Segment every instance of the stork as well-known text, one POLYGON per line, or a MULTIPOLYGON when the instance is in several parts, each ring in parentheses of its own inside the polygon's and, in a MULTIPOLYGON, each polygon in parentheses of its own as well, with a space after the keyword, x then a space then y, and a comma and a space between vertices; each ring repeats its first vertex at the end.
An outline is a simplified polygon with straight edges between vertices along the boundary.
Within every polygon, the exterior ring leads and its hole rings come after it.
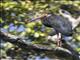
POLYGON ((76 19, 72 17, 72 16, 68 11, 61 9, 59 11, 60 15, 52 14, 51 15, 46 17, 45 15, 42 19, 42 22, 45 26, 50 27, 55 29, 57 36, 57 46, 61 46, 61 42, 62 44, 61 40, 62 36, 71 36, 72 34, 72 32, 76 26, 80 23, 80 15, 79 18, 76 19), (61 15, 62 15, 62 16, 61 17, 61 15))
POLYGON ((57 36, 57 46, 61 46, 61 42, 62 44, 61 40, 62 36, 72 36, 72 32, 75 27, 80 23, 80 15, 79 18, 76 19, 72 17, 72 16, 68 11, 61 9, 59 11, 60 15, 54 14, 49 14, 42 17, 41 17, 31 20, 31 22, 36 20, 41 19, 42 22, 45 26, 53 28, 56 32, 57 36))

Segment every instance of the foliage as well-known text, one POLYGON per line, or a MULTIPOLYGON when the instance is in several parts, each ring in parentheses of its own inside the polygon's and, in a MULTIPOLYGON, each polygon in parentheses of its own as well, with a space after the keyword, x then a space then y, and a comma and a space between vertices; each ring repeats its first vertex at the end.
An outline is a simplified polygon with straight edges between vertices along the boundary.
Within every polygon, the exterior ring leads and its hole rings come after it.
MULTIPOLYGON (((64 4, 66 5, 70 4, 75 6, 79 8, 77 9, 73 9, 75 8, 70 9, 70 11, 77 10, 79 10, 80 8, 80 1, 74 1, 62 0, 64 1, 60 0, 62 1, 47 0, 24 0, 26 1, 19 0, 21 1, 15 0, 17 1, 9 0, 2 0, 4 1, 0 2, 0 9, 1 7, 0 14, 1 12, 0 19, 0 23, 1 21, 0 27, 2 31, 7 32, 8 32, 17 36, 29 38, 29 42, 30 41, 33 43, 41 43, 47 39, 43 38, 49 35, 48 34, 51 30, 51 29, 42 25, 41 20, 35 22, 27 23, 27 20, 30 20, 42 15, 45 13, 51 13, 49 12, 58 13, 58 9, 60 9, 60 6, 64 4)), ((80 43, 80 34, 79 34, 80 32, 80 25, 77 29, 76 27, 76 32, 79 32, 79 33, 74 34, 74 38, 77 39, 74 41, 78 42, 79 41, 80 43)), ((10 49, 8 47, 4 47, 6 48, 10 49)), ((80 48, 78 49, 77 47, 77 50, 80 50, 80 48)), ((72 15, 76 16, 77 14, 76 15, 74 14, 72 15)), ((7 44, 6 42, 5 44, 7 44)))

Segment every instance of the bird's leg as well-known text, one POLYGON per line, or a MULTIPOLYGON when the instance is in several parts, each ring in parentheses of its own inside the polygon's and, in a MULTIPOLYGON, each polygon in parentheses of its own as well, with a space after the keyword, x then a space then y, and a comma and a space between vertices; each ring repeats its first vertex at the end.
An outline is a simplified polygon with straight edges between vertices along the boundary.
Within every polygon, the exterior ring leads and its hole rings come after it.
POLYGON ((62 44, 61 39, 61 33, 58 33, 57 38, 57 46, 60 47, 61 47, 62 44))

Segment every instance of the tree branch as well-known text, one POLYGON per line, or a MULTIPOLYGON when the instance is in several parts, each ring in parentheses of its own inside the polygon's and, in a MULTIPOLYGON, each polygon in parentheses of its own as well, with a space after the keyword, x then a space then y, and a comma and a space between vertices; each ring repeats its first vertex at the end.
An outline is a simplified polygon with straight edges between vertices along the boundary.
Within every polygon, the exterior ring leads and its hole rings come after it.
POLYGON ((70 60, 68 59, 73 60, 79 60, 79 55, 70 45, 65 42, 65 44, 64 42, 62 47, 53 47, 53 48, 48 46, 44 46, 39 44, 30 44, 27 42, 25 42, 25 40, 19 37, 12 35, 11 34, 0 31, 0 38, 4 40, 5 41, 11 42, 12 43, 20 47, 21 48, 32 50, 36 51, 40 51, 45 52, 46 51, 50 52, 54 55, 55 55, 60 58, 66 58, 64 59, 68 58, 66 59, 70 60))

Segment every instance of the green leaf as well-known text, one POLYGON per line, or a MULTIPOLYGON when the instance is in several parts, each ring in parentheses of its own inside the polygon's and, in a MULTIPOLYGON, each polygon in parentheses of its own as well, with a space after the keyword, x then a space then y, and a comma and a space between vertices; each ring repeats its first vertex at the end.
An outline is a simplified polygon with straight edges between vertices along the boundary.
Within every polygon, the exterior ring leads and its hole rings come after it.
POLYGON ((1 19, 3 18, 0 18, 0 22, 2 23, 5 22, 1 19))
POLYGON ((8 29, 9 27, 10 26, 6 25, 5 24, 4 29, 8 29))
POLYGON ((80 48, 76 48, 77 51, 80 52, 80 48))
POLYGON ((21 31, 20 36, 25 36, 26 34, 26 32, 22 32, 21 31))
POLYGON ((31 28, 26 28, 26 32, 31 33, 32 29, 31 31, 31 28))
POLYGON ((35 34, 34 32, 34 37, 38 38, 39 37, 39 33, 37 31, 35 34))
POLYGON ((76 36, 76 38, 79 42, 80 40, 80 35, 76 36))

